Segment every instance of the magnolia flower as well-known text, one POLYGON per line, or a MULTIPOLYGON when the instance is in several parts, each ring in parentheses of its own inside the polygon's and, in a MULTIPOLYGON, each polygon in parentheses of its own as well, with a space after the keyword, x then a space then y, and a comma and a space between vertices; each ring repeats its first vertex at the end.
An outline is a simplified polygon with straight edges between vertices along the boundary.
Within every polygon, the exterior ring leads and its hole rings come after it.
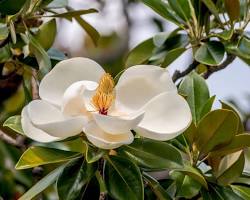
POLYGON ((108 149, 116 148, 124 144, 128 144, 132 143, 134 137, 131 129, 142 136, 156 140, 168 140, 173 138, 184 131, 189 125, 191 121, 191 113, 188 105, 182 96, 178 95, 177 90, 167 70, 154 65, 139 65, 131 67, 125 70, 120 77, 116 86, 113 79, 109 74, 105 72, 101 66, 92 60, 85 58, 78 57, 59 62, 42 80, 39 87, 39 94, 42 100, 34 100, 23 108, 21 121, 23 130, 28 137, 39 142, 51 142, 65 139, 65 138, 77 135, 83 131, 90 142, 99 148, 108 149))

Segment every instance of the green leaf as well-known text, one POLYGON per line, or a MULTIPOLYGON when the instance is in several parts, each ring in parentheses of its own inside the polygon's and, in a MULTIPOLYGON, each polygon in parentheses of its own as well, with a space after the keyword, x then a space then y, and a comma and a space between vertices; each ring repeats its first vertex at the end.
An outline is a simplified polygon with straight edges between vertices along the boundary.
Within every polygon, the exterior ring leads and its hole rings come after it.
POLYGON ((22 129, 21 122, 21 116, 19 115, 15 115, 17 116, 13 116, 9 118, 4 122, 3 126, 6 127, 7 127, 22 135, 24 135, 24 133, 22 129))
POLYGON ((193 143, 195 137, 197 133, 197 128, 193 122, 191 124, 185 132, 183 133, 185 137, 190 145, 190 147, 193 143))
POLYGON ((97 161, 101 158, 106 154, 106 151, 102 149, 96 148, 89 145, 85 142, 84 141, 85 149, 85 157, 87 162, 89 163, 93 163, 97 161))
POLYGON ((224 40, 230 40, 233 35, 234 31, 234 29, 232 28, 229 30, 225 30, 221 32, 215 34, 211 34, 210 37, 217 37, 224 40))
POLYGON ((195 139, 196 146, 200 152, 200 154, 206 154, 220 145, 226 145, 231 142, 233 138, 237 131, 238 125, 237 117, 232 111, 220 109, 221 110, 217 110, 213 111, 206 115, 198 125, 198 131, 197 136, 195 139))
POLYGON ((169 169, 178 168, 182 167, 183 163, 182 162, 182 158, 180 153, 176 148, 165 142, 156 141, 148 139, 144 139, 140 138, 139 139, 135 139, 133 143, 129 145, 121 147, 120 151, 131 159, 135 162, 140 166, 146 168, 160 169, 164 169, 168 168, 169 169))
POLYGON ((38 31, 34 37, 37 41, 43 48, 43 49, 47 50, 53 45, 56 35, 57 32, 56 21, 57 20, 53 19, 43 24, 39 27, 38 31))
POLYGON ((30 34, 28 34, 29 42, 29 47, 31 51, 35 56, 39 66, 39 71, 38 75, 41 80, 51 69, 51 64, 50 59, 47 53, 46 52, 37 40, 30 34))
POLYGON ((200 120, 202 116, 201 115, 201 114, 204 104, 208 101, 209 97, 209 92, 208 87, 204 79, 199 75, 195 72, 193 72, 184 78, 180 85, 179 90, 180 94, 181 94, 187 97, 186 99, 191 109, 193 121, 196 125, 200 120))
POLYGON ((2 14, 9 15, 13 15, 17 13, 22 7, 24 4, 26 0, 1 0, 0 3, 0 13, 2 14))
POLYGON ((191 166, 187 165, 185 165, 184 168, 174 170, 171 172, 180 172, 184 174, 185 175, 189 176, 193 179, 199 183, 204 187, 207 189, 208 187, 207 183, 203 175, 195 168, 191 166))
POLYGON ((88 183, 94 175, 95 171, 96 171, 97 167, 92 164, 88 164, 84 158, 80 158, 72 161, 68 163, 67 164, 58 178, 57 183, 57 189, 60 200, 75 200, 79 199, 79 195, 80 195, 84 186, 84 185, 89 184, 88 183))
POLYGON ((191 15, 191 11, 190 6, 188 0, 168 0, 169 3, 172 8, 180 18, 181 18, 185 21, 188 21, 190 19, 191 15))
POLYGON ((152 56, 154 48, 155 48, 154 43, 152 38, 149 39, 141 43, 129 52, 128 56, 125 63, 126 67, 128 67, 139 64, 143 64, 144 63, 152 56))
POLYGON ((217 150, 210 152, 211 156, 217 156, 217 157, 226 155, 232 153, 236 152, 243 149, 247 147, 250 147, 250 134, 246 133, 244 134, 240 134, 235 136, 231 142, 227 145, 222 147, 223 148, 218 148, 217 150))
POLYGON ((63 165, 57 168, 53 171, 51 172, 39 181, 31 188, 22 196, 17 200, 29 200, 33 199, 33 198, 55 182, 57 178, 60 174, 65 166, 66 165, 63 165))
POLYGON ((181 198, 181 197, 186 199, 190 199, 197 195, 199 192, 201 188, 201 185, 196 181, 189 176, 186 175, 180 172, 176 171, 172 172, 170 172, 170 177, 174 180, 175 180, 177 188, 176 197, 181 198))
POLYGON ((238 0, 224 0, 225 6, 225 8, 228 14, 230 19, 232 22, 238 20, 240 16, 240 1, 238 0))
POLYGON ((4 47, 0 48, 0 63, 2 63, 8 61, 11 57, 10 45, 8 44, 7 43, 4 47))
POLYGON ((202 0, 202 1, 210 11, 216 18, 220 23, 220 21, 219 12, 217 8, 217 7, 212 0, 202 0))
POLYGON ((243 54, 245 54, 249 56, 250 56, 250 39, 249 39, 245 37, 243 37, 240 42, 238 47, 239 51, 243 54))
POLYGON ((143 176, 144 178, 149 185, 156 196, 158 200, 170 200, 172 199, 168 194, 164 188, 159 184, 159 182, 152 177, 146 173, 144 171, 143 176))
POLYGON ((99 33, 96 29, 83 19, 79 16, 74 18, 76 19, 76 20, 79 24, 88 34, 96 46, 98 45, 98 42, 100 38, 100 34, 99 33))
POLYGON ((199 62, 204 64, 213 66, 221 63, 224 57, 225 51, 224 45, 221 43, 217 41, 209 41, 211 42, 204 43, 195 53, 195 59, 199 62))
POLYGON ((26 150, 22 155, 17 163, 15 168, 19 170, 22 169, 26 169, 31 168, 42 165, 54 163, 64 162, 70 160, 74 158, 81 157, 82 155, 81 153, 75 152, 65 151, 57 149, 49 148, 45 147, 33 146, 26 150))
POLYGON ((108 191, 112 198, 119 200, 143 200, 144 198, 144 193, 142 177, 139 169, 134 163, 127 159, 121 157, 115 156, 110 156, 112 157, 107 157, 107 162, 105 166, 105 180, 108 191))
POLYGON ((232 186, 233 191, 245 200, 246 200, 250 199, 250 188, 245 186, 232 185, 231 188, 232 186))
POLYGON ((0 41, 4 40, 8 37, 9 33, 8 26, 7 28, 6 24, 4 24, 0 23, 0 41))
POLYGON ((232 154, 228 155, 222 159, 219 165, 218 174, 219 172, 217 180, 220 184, 225 186, 231 184, 229 183, 233 183, 242 173, 244 168, 245 161, 244 154, 244 152, 242 151, 232 154))
POLYGON ((244 126, 241 119, 239 111, 237 111, 237 110, 234 106, 224 102, 220 101, 222 105, 222 109, 224 109, 233 111, 236 116, 237 116, 238 120, 238 125, 237 134, 239 133, 243 133, 244 131, 244 126))
POLYGON ((49 17, 56 17, 65 18, 71 20, 76 17, 87 14, 95 13, 99 12, 95 9, 88 9, 84 10, 74 10, 63 13, 46 16, 49 17))
POLYGON ((182 48, 182 47, 180 48, 173 49, 169 51, 168 51, 161 66, 162 67, 167 67, 169 65, 175 60, 183 53, 186 51, 186 48, 182 48))
POLYGON ((203 106, 201 110, 200 118, 202 119, 205 115, 211 111, 214 101, 216 96, 215 95, 211 97, 207 100, 207 101, 203 106))
POLYGON ((140 0, 149 7, 153 9, 153 10, 164 18, 174 23, 179 26, 181 26, 181 20, 176 17, 172 10, 169 6, 166 1, 152 0, 140 0))

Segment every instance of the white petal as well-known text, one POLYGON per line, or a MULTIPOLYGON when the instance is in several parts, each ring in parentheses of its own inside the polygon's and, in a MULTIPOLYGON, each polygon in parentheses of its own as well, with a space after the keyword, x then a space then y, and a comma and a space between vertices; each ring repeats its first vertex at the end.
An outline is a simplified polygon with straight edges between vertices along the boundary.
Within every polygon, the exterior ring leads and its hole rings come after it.
POLYGON ((132 133, 130 132, 125 133, 117 135, 113 135, 108 133, 106 133, 100 128, 98 126, 94 121, 91 121, 85 126, 83 131, 84 131, 89 141, 95 145, 97 147, 104 149, 112 149, 117 148, 125 144, 129 144, 133 142, 134 137, 132 133))
POLYGON ((88 119, 88 118, 84 116, 74 117, 65 117, 60 111, 60 110, 55 107, 47 102, 42 100, 35 100, 28 104, 27 109, 30 119, 34 126, 42 130, 52 136, 61 138, 65 138, 73 136, 78 134, 83 131, 82 130, 83 126, 87 123, 88 119))
POLYGON ((138 134, 143 136, 149 138, 157 140, 162 140, 162 141, 171 139, 184 132, 184 131, 190 124, 192 120, 191 112, 189 107, 187 103, 183 97, 177 94, 171 92, 169 93, 163 93, 159 95, 153 99, 144 107, 145 113, 144 118, 135 130, 138 134))
POLYGON ((61 138, 54 137, 48 134, 42 130, 38 128, 35 127, 30 120, 27 109, 27 106, 23 108, 21 115, 21 120, 22 128, 26 136, 38 142, 43 142, 43 143, 56 141, 60 139, 61 138))
POLYGON ((96 88, 98 87, 98 83, 91 81, 78 81, 69 86, 66 90, 63 96, 62 111, 65 114, 70 116, 74 116, 82 114, 87 114, 87 109, 85 105, 89 104, 89 102, 94 93, 96 88))
POLYGON ((137 65, 139 66, 134 66, 127 69, 121 76, 117 84, 116 89, 116 107, 121 110, 125 112, 132 112, 133 110, 137 110, 141 108, 154 97, 164 92, 169 92, 171 91, 177 93, 177 90, 167 70, 160 67, 155 66, 151 65, 137 65))
POLYGON ((98 82, 102 75, 105 73, 102 67, 93 60, 87 58, 77 57, 78 58, 73 58, 62 61, 57 64, 42 80, 39 89, 39 94, 42 99, 46 100, 55 105, 60 106, 62 102, 62 98, 65 91, 69 86, 75 82, 85 80, 91 81, 98 82))
POLYGON ((98 126, 106 132, 112 134, 116 135, 121 133, 125 133, 128 132, 133 129, 140 123, 143 118, 144 114, 144 112, 138 112, 125 116, 116 116, 104 115, 97 113, 93 113, 93 115, 92 115, 98 126))

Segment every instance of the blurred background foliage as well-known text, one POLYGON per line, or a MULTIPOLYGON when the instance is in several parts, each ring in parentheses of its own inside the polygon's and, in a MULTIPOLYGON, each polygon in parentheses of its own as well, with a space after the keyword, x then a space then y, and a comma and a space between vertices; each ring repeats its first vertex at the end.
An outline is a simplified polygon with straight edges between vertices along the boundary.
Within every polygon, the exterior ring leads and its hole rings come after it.
MULTIPOLYGON (((68 57, 83 56, 92 58, 99 62, 114 77, 127 66, 144 63, 161 65, 161 67, 169 67, 175 81, 178 85, 183 77, 194 70, 205 78, 231 64, 250 66, 250 35, 248 29, 248 24, 250 20, 249 8, 250 4, 248 0, 225 1, 219 0, 162 1, 154 0, 115 0, 111 1, 99 0, 82 1, 78 0, 0 0, 0 119, 1 125, 9 117, 20 113, 22 107, 32 99, 37 98, 37 82, 59 61, 68 57), (190 9, 189 2, 194 6, 194 10, 190 9)), ((0 141, 0 198, 9 200, 16 199, 45 174, 57 166, 52 165, 30 170, 16 171, 14 167, 25 148, 30 145, 30 141, 1 126, 1 128, 7 135, 0 134, 2 138, 7 138, 10 144, 0 141)), ((227 98, 239 111, 246 131, 250 130, 250 118, 249 105, 242 105, 241 99, 227 98)), ((51 186, 38 198, 49 199, 57 199, 54 193, 55 189, 51 186)), ((161 182, 164 187, 170 188, 171 180, 161 182)), ((180 174, 176 173, 171 175, 175 178, 185 179, 180 174)), ((153 194, 146 188, 146 195, 149 199, 153 194)), ((249 93, 249 82, 244 84, 249 93)), ((187 194, 183 193, 185 197, 192 196, 192 192, 187 194)), ((250 157, 250 152, 246 150, 246 157, 250 157)), ((240 88, 234 87, 232 93, 240 88)), ((247 95, 246 100, 249 104, 250 99, 247 95)), ((221 75, 226 79, 232 78, 221 75)))

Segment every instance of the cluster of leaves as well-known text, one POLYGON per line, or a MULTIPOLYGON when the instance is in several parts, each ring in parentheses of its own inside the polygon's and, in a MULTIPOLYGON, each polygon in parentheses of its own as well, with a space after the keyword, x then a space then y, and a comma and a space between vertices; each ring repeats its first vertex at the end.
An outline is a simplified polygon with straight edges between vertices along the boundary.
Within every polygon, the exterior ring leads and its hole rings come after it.
MULTIPOLYGON (((250 21, 249 6, 250 2, 247 0, 197 0, 170 0, 166 1, 150 0, 140 0, 145 4, 151 8, 165 19, 177 25, 177 28, 173 32, 169 33, 162 32, 143 42, 133 49, 128 56, 126 63, 127 66, 144 63, 158 64, 165 68, 180 56, 188 49, 192 49, 194 60, 194 65, 192 65, 185 75, 195 68, 207 78, 211 73, 225 67, 233 61, 237 56, 249 65, 250 53, 250 40, 249 33, 244 30, 250 21)), ((173 79, 178 79, 179 75, 173 79)))
MULTIPOLYGON (((245 161, 244 149, 250 146, 250 135, 244 132, 243 126, 237 111, 231 105, 222 102, 222 109, 211 110, 215 96, 210 97, 207 85, 204 79, 198 73, 193 72, 184 78, 179 87, 179 93, 186 97, 192 112, 193 121, 189 128, 183 134, 168 142, 162 142, 137 137, 132 144, 123 146, 115 150, 110 151, 98 149, 91 145, 83 135, 60 142, 52 143, 45 146, 38 145, 28 148, 21 157, 16 165, 16 169, 26 169, 44 165, 57 163, 56 168, 32 187, 32 188, 19 199, 31 199, 55 182, 59 198, 67 200, 80 199, 98 199, 100 194, 105 196, 109 199, 159 199, 164 200, 180 198, 189 199, 202 199, 206 200, 215 199, 248 199, 250 195, 249 183, 250 177, 248 172, 244 171, 245 161), (161 180, 154 179, 156 170, 161 172, 161 180)), ((13 116, 6 121, 4 125, 22 134, 22 130, 20 126, 20 116, 13 116)))
MULTIPOLYGON (((4 0, 0 2, 0 53, 1 85, 8 86, 1 88, 1 101, 9 97, 8 101, 1 105, 1 112, 0 121, 4 120, 4 119, 20 109, 27 102, 31 99, 31 81, 34 70, 37 74, 37 78, 40 79, 60 60, 65 59, 65 55, 61 52, 55 49, 51 48, 54 42, 57 32, 57 27, 56 18, 63 18, 71 21, 75 19, 91 37, 92 40, 96 45, 99 38, 99 33, 88 23, 80 16, 98 12, 94 9, 80 10, 74 10, 66 5, 68 5, 67 0, 34 0, 4 0), (17 93, 10 97, 11 94, 7 95, 5 91, 12 90, 12 85, 18 86, 23 79, 23 87, 19 89, 17 93), (18 102, 14 107, 12 102, 18 102)), ((16 88, 13 88, 15 93, 16 88)))

